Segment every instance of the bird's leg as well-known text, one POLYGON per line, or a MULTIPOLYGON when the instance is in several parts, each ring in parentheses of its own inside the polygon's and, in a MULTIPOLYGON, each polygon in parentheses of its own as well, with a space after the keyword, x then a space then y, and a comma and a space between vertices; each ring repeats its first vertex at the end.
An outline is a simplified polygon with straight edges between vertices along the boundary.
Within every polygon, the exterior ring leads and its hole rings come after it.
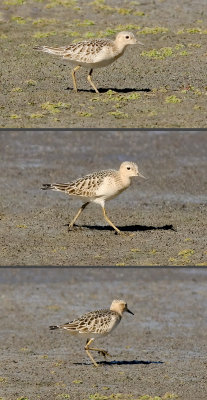
POLYGON ((92 343, 94 340, 92 337, 89 341, 88 338, 85 346, 85 350, 87 354, 95 366, 98 367, 98 364, 97 364, 92 356, 89 351, 90 350, 89 346, 91 342, 92 343))
POLYGON ((92 351, 96 351, 101 354, 105 357, 108 356, 108 357, 112 357, 108 352, 108 351, 102 349, 94 348, 90 347, 89 350, 92 351))
POLYGON ((75 222, 78 218, 82 212, 86 207, 89 203, 90 202, 87 202, 82 205, 73 219, 70 223, 68 229, 69 230, 72 228, 75 222))
POLYGON ((74 91, 77 92, 77 87, 75 74, 76 72, 80 67, 79 65, 75 67, 72 71, 72 77, 73 81, 74 91))
POLYGON ((87 79, 91 86, 92 86, 96 93, 100 93, 99 92, 95 85, 92 81, 91 77, 92 75, 93 69, 91 69, 88 75, 87 79))
POLYGON ((106 213, 105 207, 101 207, 103 208, 103 214, 105 219, 108 223, 108 224, 112 226, 115 231, 119 234, 123 234, 124 233, 120 231, 112 222, 109 218, 106 213))
POLYGON ((107 356, 110 357, 112 356, 108 353, 108 351, 101 349, 97 348, 89 347, 90 345, 94 340, 95 339, 91 339, 87 341, 85 348, 86 351, 89 356, 94 363, 94 359, 93 361, 91 357, 92 357, 92 356, 88 354, 89 349, 91 351, 96 351, 101 354, 105 357, 107 356))

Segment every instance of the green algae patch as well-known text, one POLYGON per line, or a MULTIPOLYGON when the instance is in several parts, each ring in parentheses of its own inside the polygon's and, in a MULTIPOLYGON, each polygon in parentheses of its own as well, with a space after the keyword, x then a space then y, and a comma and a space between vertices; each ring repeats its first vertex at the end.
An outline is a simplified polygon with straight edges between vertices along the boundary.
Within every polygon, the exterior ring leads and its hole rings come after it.
POLYGON ((128 114, 120 111, 111 111, 113 112, 108 112, 108 114, 114 116, 116 118, 127 118, 129 117, 128 114))
POLYGON ((0 39, 7 39, 9 37, 5 34, 0 34, 0 39))
POLYGON ((90 117, 94 114, 84 111, 77 111, 76 114, 82 117, 90 117))
POLYGON ((162 48, 159 50, 153 49, 149 51, 142 51, 141 56, 146 57, 153 59, 166 59, 164 58, 173 56, 173 49, 170 47, 165 47, 167 48, 162 48))
POLYGON ((46 115, 45 114, 37 113, 33 113, 28 116, 32 119, 37 119, 42 118, 46 115))
POLYGON ((194 254, 195 252, 194 250, 190 249, 183 249, 185 250, 181 250, 178 254, 178 256, 187 257, 188 257, 194 254))
POLYGON ((52 24, 57 24, 58 22, 58 20, 54 18, 49 19, 47 18, 41 18, 34 20, 32 23, 32 25, 41 26, 46 26, 52 24))
POLYGON ((29 79, 31 80, 26 80, 25 83, 29 86, 33 86, 37 85, 37 81, 33 80, 29 79))
POLYGON ((31 400, 29 398, 23 397, 19 397, 21 398, 17 398, 17 400, 31 400))
POLYGON ((166 33, 168 32, 168 28, 162 27, 156 26, 158 27, 145 27, 138 31, 139 34, 147 35, 148 34, 152 34, 156 35, 154 34, 166 33))
POLYGON ((177 33, 178 35, 187 33, 188 34, 207 34, 207 30, 205 28, 204 30, 198 27, 192 27, 190 28, 184 28, 180 30, 177 31, 177 33))
POLYGON ((17 114, 11 114, 10 117, 12 119, 21 119, 21 116, 17 114))
POLYGON ((68 103, 61 103, 63 102, 53 103, 47 102, 41 105, 41 107, 42 109, 47 111, 51 113, 51 114, 55 114, 61 112, 61 109, 68 109, 72 106, 68 103))
POLYGON ((178 103, 182 102, 182 99, 179 98, 174 95, 170 95, 172 96, 168 96, 165 98, 165 102, 168 103, 178 103))
POLYGON ((61 6, 67 8, 71 8, 76 9, 77 3, 77 1, 75 0, 50 0, 48 4, 44 7, 47 8, 53 8, 57 6, 61 6))
POLYGON ((3 3, 3 4, 11 6, 22 5, 27 2, 25 1, 27 0, 4 0, 3 3))
POLYGON ((13 92, 22 92, 22 89, 19 87, 15 87, 17 88, 14 88, 10 91, 13 92))
POLYGON ((129 94, 117 94, 117 92, 112 90, 108 90, 105 94, 104 96, 100 97, 101 96, 96 96, 91 99, 92 102, 100 102, 104 103, 117 102, 116 107, 121 107, 119 103, 123 102, 123 104, 129 101, 137 100, 141 98, 141 94, 136 92, 133 92, 129 94))
POLYGON ((185 48, 186 46, 182 44, 177 44, 173 47, 165 47, 158 49, 152 49, 148 51, 142 51, 141 56, 146 57, 152 59, 158 59, 162 60, 169 57, 184 56, 188 56, 189 54, 187 50, 185 48))
POLYGON ((49 37, 50 36, 56 36, 57 34, 57 32, 55 31, 51 31, 47 32, 37 32, 31 36, 36 39, 49 37))
POLYGON ((136 397, 135 397, 132 395, 128 394, 124 394, 120 393, 114 394, 108 395, 110 396, 99 394, 101 393, 96 393, 92 395, 91 394, 87 400, 161 400, 176 399, 179 397, 175 394, 166 392, 163 396, 156 396, 144 395, 136 397))
POLYGON ((5 377, 0 377, 0 383, 7 383, 8 379, 5 377))
POLYGON ((18 16, 14 16, 10 18, 12 19, 11 20, 16 22, 17 23, 23 25, 21 24, 26 24, 27 21, 22 17, 18 16))
POLYGON ((73 20, 73 22, 76 26, 80 27, 84 27, 91 26, 95 25, 95 22, 90 20, 86 19, 82 21, 78 19, 74 19, 76 20, 73 20))

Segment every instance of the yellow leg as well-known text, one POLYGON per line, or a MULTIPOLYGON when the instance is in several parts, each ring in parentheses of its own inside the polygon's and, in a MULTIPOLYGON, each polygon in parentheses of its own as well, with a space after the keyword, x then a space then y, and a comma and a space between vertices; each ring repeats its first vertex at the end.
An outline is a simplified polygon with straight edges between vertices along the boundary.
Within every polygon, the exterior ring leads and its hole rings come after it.
POLYGON ((89 203, 89 202, 85 203, 84 203, 78 211, 74 218, 73 219, 70 223, 68 229, 69 230, 72 228, 75 222, 78 218, 82 212, 86 207, 89 203))
POLYGON ((95 85, 92 81, 91 77, 92 75, 93 69, 91 69, 87 78, 88 81, 95 91, 96 93, 100 93, 99 92, 95 85))
POLYGON ((73 81, 74 91, 77 92, 77 87, 75 74, 76 72, 80 67, 79 65, 75 67, 72 71, 72 77, 73 81))
POLYGON ((108 352, 108 351, 101 349, 95 348, 91 348, 90 346, 89 350, 92 351, 96 351, 100 353, 105 357, 108 356, 108 357, 112 357, 108 352))
POLYGON ((87 354, 95 366, 99 366, 98 365, 93 358, 89 351, 89 350, 92 351, 96 351, 100 353, 105 357, 107 356, 111 357, 109 353, 106 351, 102 349, 95 348, 89 347, 90 345, 94 340, 92 337, 89 341, 87 341, 85 348, 85 350, 87 354))
POLYGON ((85 350, 87 354, 95 366, 98 367, 98 364, 97 364, 92 356, 89 351, 90 347, 89 349, 90 342, 91 343, 95 340, 92 338, 88 341, 87 342, 85 348, 85 350))
POLYGON ((103 214, 105 219, 108 223, 108 224, 112 226, 115 231, 119 234, 123 234, 124 233, 120 231, 112 222, 106 214, 105 208, 103 206, 103 214))

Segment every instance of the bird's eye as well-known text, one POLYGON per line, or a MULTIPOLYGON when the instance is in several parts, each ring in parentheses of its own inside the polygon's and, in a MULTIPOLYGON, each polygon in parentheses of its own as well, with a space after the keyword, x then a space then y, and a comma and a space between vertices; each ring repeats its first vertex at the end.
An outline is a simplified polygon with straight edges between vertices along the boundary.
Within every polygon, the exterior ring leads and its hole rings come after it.
POLYGON ((129 39, 129 36, 124 37, 127 39, 129 39))
POLYGON ((127 170, 130 170, 132 168, 128 167, 127 166, 127 170))

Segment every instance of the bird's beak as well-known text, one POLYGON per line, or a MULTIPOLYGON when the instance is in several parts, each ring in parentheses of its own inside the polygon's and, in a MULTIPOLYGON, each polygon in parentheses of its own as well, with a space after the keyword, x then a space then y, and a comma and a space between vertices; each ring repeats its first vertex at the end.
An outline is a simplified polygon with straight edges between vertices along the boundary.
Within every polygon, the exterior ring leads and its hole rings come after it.
POLYGON ((145 176, 140 173, 138 173, 138 176, 144 179, 147 179, 145 176))
POLYGON ((126 311, 131 314, 134 315, 133 311, 132 313, 127 307, 126 311))
POLYGON ((144 46, 144 44, 142 42, 138 41, 136 41, 136 44, 144 46))

